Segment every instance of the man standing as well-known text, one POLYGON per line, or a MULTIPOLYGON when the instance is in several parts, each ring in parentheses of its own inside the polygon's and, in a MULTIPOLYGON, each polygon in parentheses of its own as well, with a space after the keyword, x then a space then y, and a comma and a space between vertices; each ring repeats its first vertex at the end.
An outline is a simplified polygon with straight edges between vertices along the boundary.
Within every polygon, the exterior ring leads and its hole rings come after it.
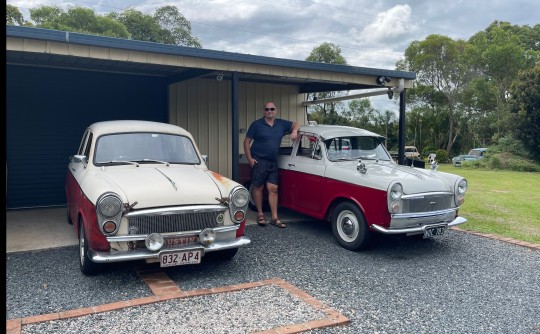
POLYGON ((263 190, 265 183, 268 191, 268 200, 271 212, 271 224, 281 228, 286 228, 285 224, 281 222, 278 216, 278 174, 277 157, 282 137, 287 134, 290 134, 290 138, 293 142, 297 137, 297 132, 300 126, 299 122, 294 122, 287 120, 276 118, 277 108, 273 102, 268 102, 264 104, 264 117, 263 117, 252 122, 247 132, 243 145, 247 160, 252 169, 252 177, 251 181, 253 188, 252 193, 257 209, 257 223, 262 226, 266 226, 266 222, 262 208, 263 196, 263 190))

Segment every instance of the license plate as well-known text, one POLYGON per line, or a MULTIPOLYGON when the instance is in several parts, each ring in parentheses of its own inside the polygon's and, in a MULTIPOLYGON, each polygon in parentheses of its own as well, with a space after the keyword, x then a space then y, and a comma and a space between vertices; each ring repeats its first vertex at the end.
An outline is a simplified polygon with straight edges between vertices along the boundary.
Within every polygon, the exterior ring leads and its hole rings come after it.
POLYGON ((430 238, 434 236, 439 236, 444 234, 446 230, 447 227, 445 226, 438 226, 434 227, 426 228, 424 232, 424 238, 430 238))
POLYGON ((190 251, 170 252, 164 252, 160 254, 160 267, 165 267, 178 266, 192 264, 198 264, 201 262, 202 252, 201 250, 188 250, 190 251))

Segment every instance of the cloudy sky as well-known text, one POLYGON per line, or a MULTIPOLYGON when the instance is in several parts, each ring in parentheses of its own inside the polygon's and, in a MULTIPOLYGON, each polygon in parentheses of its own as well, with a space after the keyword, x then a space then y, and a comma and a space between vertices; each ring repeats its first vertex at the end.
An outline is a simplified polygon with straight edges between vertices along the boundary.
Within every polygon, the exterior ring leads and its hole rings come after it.
POLYGON ((448 1, 430 0, 404 0, 400 1, 380 0, 195 0, 164 1, 160 0, 7 0, 8 4, 16 5, 28 20, 28 9, 43 5, 57 5, 61 7, 80 6, 93 8, 97 13, 118 12, 130 7, 151 15, 156 8, 166 5, 175 5, 192 24, 192 33, 201 41, 204 48, 209 49, 290 59, 304 60, 314 48, 326 41, 338 45, 349 65, 387 69, 394 69, 396 61, 400 59, 408 45, 415 40, 421 41, 431 34, 440 34, 456 39, 466 40, 474 34, 485 29, 495 20, 510 22, 514 25, 540 25, 540 0, 452 0, 448 1))

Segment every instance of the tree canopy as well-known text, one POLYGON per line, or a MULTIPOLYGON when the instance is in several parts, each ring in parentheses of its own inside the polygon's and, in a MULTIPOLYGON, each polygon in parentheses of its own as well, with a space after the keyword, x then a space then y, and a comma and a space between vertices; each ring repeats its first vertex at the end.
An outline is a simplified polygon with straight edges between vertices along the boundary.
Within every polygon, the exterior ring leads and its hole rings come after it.
POLYGON ((97 35, 154 42, 202 48, 202 43, 192 35, 190 22, 182 15, 176 7, 170 5, 159 7, 152 16, 130 8, 121 12, 114 12, 104 15, 97 14, 93 9, 77 6, 64 10, 57 6, 40 6, 29 10, 31 21, 25 21, 22 14, 16 6, 6 5, 6 24, 10 25, 31 26, 41 28, 78 32, 97 35))

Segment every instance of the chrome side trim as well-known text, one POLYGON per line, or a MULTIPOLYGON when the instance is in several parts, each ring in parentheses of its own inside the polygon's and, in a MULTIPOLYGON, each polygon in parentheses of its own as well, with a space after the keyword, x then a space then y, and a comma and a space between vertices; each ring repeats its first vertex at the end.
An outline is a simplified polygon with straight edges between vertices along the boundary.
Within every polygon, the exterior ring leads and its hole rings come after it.
MULTIPOLYGON (((145 240, 148 236, 148 234, 140 234, 136 235, 112 236, 106 238, 109 243, 116 242, 127 242, 132 241, 145 240)), ((193 235, 197 235, 203 230, 191 230, 193 231, 188 231, 165 233, 160 233, 164 238, 168 238, 186 236, 193 235)), ((235 225, 233 226, 217 227, 212 229, 217 233, 224 233, 238 230, 240 225, 235 225)))
POLYGON ((456 208, 452 208, 443 210, 426 212, 412 213, 393 214, 391 215, 392 219, 419 219, 431 217, 436 218, 434 217, 447 215, 455 212, 460 208, 458 207, 454 207, 456 208))
POLYGON ((88 256, 93 262, 100 263, 107 263, 139 260, 152 259, 158 259, 161 252, 172 252, 202 249, 203 253, 212 252, 241 247, 249 245, 251 241, 248 237, 243 236, 231 241, 218 241, 208 246, 204 246, 200 244, 195 244, 174 248, 169 248, 155 252, 152 252, 147 249, 139 249, 128 251, 120 251, 111 253, 107 252, 97 252, 90 250, 88 252, 88 256))
POLYGON ((154 209, 147 209, 132 211, 124 215, 124 217, 133 217, 143 215, 143 216, 158 215, 165 215, 177 213, 179 212, 184 213, 204 212, 219 211, 226 211, 227 207, 220 205, 198 205, 196 206, 186 206, 170 207, 154 209))
POLYGON ((439 226, 445 226, 449 227, 458 225, 467 222, 467 219, 461 217, 457 217, 451 222, 446 224, 446 223, 441 224, 437 223, 420 226, 416 227, 399 229, 387 229, 383 227, 376 224, 372 224, 371 227, 378 232, 385 234, 400 234, 424 232, 428 228, 439 226))
POLYGON ((405 199, 409 199, 420 198, 436 196, 447 195, 453 195, 453 192, 428 192, 424 193, 417 193, 409 195, 404 195, 400 198, 405 199))

